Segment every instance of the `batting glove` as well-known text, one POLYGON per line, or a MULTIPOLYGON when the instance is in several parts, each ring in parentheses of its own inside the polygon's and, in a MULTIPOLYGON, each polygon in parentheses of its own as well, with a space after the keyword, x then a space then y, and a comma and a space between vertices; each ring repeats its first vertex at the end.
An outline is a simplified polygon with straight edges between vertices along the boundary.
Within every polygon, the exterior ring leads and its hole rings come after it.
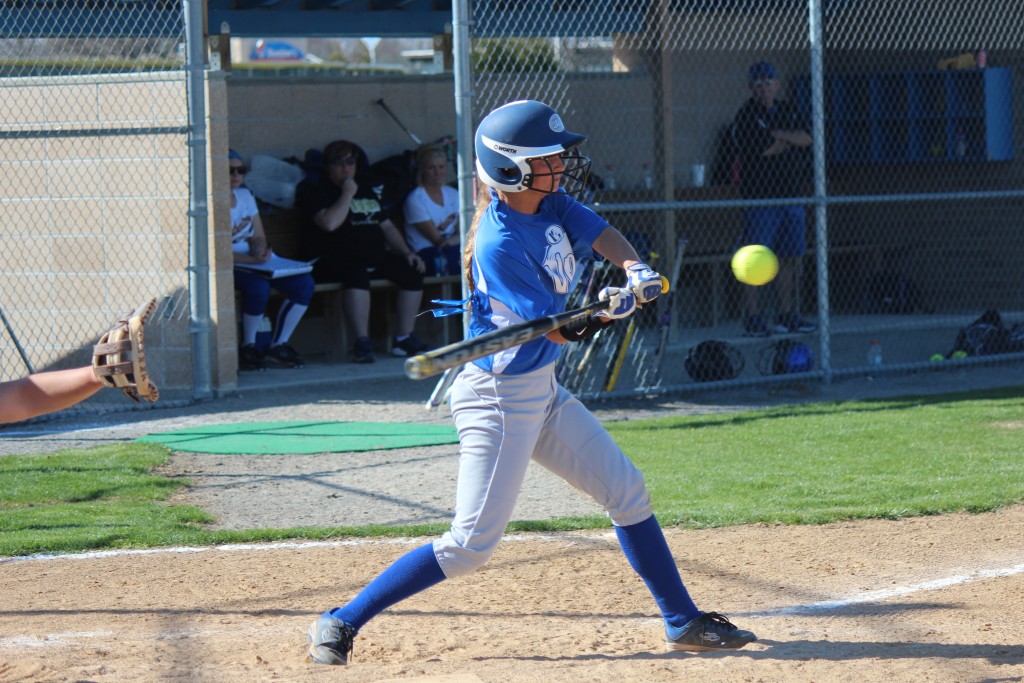
POLYGON ((646 264, 637 262, 626 269, 628 279, 627 287, 632 290, 639 304, 647 303, 658 297, 662 292, 661 276, 646 264))
POLYGON ((606 287, 599 292, 598 298, 602 301, 609 300, 608 308, 595 314, 595 317, 611 320, 624 318, 632 314, 636 309, 637 300, 634 294, 630 289, 614 287, 606 287))

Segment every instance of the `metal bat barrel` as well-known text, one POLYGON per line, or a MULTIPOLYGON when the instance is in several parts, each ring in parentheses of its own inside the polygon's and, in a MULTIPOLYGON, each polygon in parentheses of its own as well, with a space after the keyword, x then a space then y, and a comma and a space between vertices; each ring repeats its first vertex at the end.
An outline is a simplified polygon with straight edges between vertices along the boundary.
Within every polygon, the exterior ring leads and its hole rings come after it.
POLYGON ((471 339, 460 341, 407 359, 404 366, 405 374, 411 379, 424 379, 441 373, 448 369, 528 342, 564 325, 609 307, 609 300, 604 300, 570 311, 555 315, 543 317, 498 329, 471 339))
POLYGON ((422 143, 421 139, 410 130, 398 117, 385 102, 383 98, 379 98, 376 102, 392 119, 412 140, 417 145, 421 145, 422 143))

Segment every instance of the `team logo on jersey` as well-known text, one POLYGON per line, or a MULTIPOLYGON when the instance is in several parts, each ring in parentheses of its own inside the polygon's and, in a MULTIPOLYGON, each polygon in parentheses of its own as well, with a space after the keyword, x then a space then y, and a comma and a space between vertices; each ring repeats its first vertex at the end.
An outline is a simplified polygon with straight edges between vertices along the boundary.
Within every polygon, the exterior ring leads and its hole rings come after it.
POLYGON ((367 214, 380 212, 381 208, 379 201, 373 198, 352 199, 350 206, 350 211, 354 213, 367 214))
POLYGON ((554 224, 545 229, 545 237, 547 244, 544 256, 543 267, 551 278, 556 292, 560 294, 567 294, 575 273, 576 261, 570 240, 561 226, 554 224))
POLYGON ((351 201, 349 217, 351 218, 352 225, 373 225, 378 223, 378 214, 382 211, 381 206, 378 200, 374 198, 356 198, 351 201))

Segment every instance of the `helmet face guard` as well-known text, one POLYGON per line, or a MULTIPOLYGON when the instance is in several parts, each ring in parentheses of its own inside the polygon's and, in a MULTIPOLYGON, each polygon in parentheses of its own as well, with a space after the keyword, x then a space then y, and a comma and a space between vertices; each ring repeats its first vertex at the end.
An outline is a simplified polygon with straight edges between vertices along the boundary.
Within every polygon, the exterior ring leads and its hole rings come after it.
POLYGON ((495 189, 510 193, 521 192, 529 189, 553 194, 560 187, 574 197, 584 190, 590 165, 590 159, 579 154, 576 148, 586 140, 585 136, 566 131, 558 114, 548 105, 530 100, 523 100, 504 105, 490 113, 479 125, 475 138, 476 166, 478 175, 484 183, 495 189), (558 182, 550 184, 553 189, 539 189, 537 180, 541 178, 558 176, 558 182), (559 156, 565 167, 563 171, 555 171, 547 158, 559 156), (537 172, 530 164, 530 160, 545 161, 549 172, 537 172))
POLYGON ((525 175, 523 181, 527 188, 540 192, 551 193, 557 192, 557 188, 553 190, 547 190, 536 187, 538 179, 549 177, 558 177, 558 186, 571 196, 578 198, 583 191, 587 180, 592 159, 581 155, 578 149, 574 148, 559 155, 564 166, 563 170, 555 172, 550 162, 551 157, 540 157, 539 160, 544 162, 548 168, 548 173, 541 173, 534 171, 525 175))

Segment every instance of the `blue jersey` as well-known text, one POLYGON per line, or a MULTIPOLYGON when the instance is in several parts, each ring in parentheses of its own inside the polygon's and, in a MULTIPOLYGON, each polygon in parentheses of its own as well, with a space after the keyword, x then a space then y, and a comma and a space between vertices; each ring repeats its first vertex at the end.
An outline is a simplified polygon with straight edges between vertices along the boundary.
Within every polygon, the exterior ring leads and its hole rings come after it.
MULTIPOLYGON (((542 199, 538 214, 524 214, 511 209, 491 191, 492 201, 478 223, 473 254, 473 273, 475 284, 469 330, 470 338, 528 320, 563 312, 579 259, 590 256, 592 244, 608 225, 599 215, 560 190, 542 199)), ((474 361, 482 369, 499 374, 523 374, 553 363, 559 355, 560 345, 541 337, 532 341, 474 361)))

